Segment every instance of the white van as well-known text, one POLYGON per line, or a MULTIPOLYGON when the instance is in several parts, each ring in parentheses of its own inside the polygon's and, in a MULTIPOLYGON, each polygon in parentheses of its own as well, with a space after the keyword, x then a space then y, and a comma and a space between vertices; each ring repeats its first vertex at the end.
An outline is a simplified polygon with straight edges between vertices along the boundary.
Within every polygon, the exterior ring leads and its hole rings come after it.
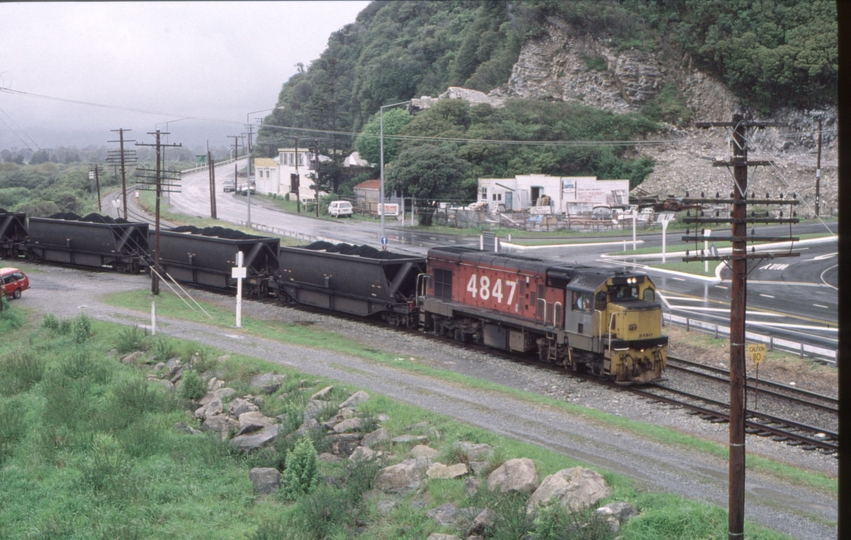
POLYGON ((353 208, 351 203, 347 201, 334 201, 329 204, 328 211, 329 215, 339 218, 340 217, 351 217, 353 213, 353 208))

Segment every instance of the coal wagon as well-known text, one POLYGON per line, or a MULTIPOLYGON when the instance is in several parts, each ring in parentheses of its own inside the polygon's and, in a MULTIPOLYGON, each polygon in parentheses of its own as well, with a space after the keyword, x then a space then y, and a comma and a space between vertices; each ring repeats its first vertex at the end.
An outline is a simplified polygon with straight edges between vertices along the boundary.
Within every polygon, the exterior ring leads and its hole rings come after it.
MULTIPOLYGON (((232 270, 236 265, 236 252, 243 252, 243 264, 246 269, 247 278, 243 283, 245 294, 263 296, 268 295, 268 285, 278 269, 278 255, 279 239, 275 238, 251 235, 230 229, 215 227, 201 229, 194 227, 180 227, 170 230, 161 230, 159 244, 161 272, 178 281, 204 287, 219 289, 227 289, 233 286, 232 270)), ((155 231, 149 231, 149 241, 152 253, 156 246, 155 231)))
POLYGON ((29 217, 27 256, 35 261, 63 264, 96 269, 107 268, 118 271, 137 273, 145 268, 148 249, 148 224, 129 222, 95 214, 81 217, 70 214, 64 214, 47 218, 29 217))
POLYGON ((281 247, 279 251, 279 267, 276 287, 282 300, 358 316, 376 316, 395 326, 415 326, 417 322, 415 300, 418 277, 426 272, 426 262, 424 258, 377 250, 368 246, 357 246, 316 242, 307 246, 295 247, 281 247))

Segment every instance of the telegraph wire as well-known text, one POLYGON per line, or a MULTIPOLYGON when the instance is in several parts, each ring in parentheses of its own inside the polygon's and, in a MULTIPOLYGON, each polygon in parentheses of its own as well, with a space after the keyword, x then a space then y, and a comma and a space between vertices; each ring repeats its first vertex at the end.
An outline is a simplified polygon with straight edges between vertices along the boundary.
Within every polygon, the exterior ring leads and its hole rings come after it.
MULTIPOLYGON (((1 108, 0 109, 0 113, 6 116, 18 131, 28 138, 33 145, 35 145, 38 150, 41 150, 41 147, 19 126, 17 124, 12 117, 1 108)), ((1 116, 0 121, 2 121, 17 138, 21 140, 24 145, 32 151, 32 147, 5 121, 1 116)))

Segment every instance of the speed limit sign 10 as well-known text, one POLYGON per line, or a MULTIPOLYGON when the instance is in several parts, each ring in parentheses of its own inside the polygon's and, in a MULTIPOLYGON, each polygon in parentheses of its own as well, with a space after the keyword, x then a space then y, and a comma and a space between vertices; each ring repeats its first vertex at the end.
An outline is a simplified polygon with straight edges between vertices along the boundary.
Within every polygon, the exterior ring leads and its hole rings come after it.
POLYGON ((759 364, 765 358, 766 354, 766 344, 747 344, 747 352, 748 356, 753 363, 759 364))

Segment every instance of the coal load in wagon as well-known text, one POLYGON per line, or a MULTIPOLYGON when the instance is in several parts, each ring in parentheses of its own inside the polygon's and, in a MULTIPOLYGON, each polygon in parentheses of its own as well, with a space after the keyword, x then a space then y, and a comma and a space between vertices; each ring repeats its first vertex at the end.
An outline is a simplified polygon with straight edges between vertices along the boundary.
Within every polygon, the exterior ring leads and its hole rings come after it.
POLYGON ((387 251, 382 251, 367 245, 353 245, 345 243, 334 244, 326 241, 317 241, 302 247, 316 251, 325 251, 329 253, 336 253, 375 259, 387 260, 394 259, 408 259, 412 257, 387 251))
MULTIPOLYGON (((232 284, 232 270, 236 265, 236 253, 242 251, 248 278, 255 281, 265 280, 274 275, 278 268, 278 254, 279 239, 275 238, 250 235, 236 230, 219 227, 198 228, 191 226, 184 226, 160 232, 160 267, 171 276, 178 281, 216 288, 229 288, 232 284)), ((151 230, 150 244, 154 246, 154 234, 151 230)))

